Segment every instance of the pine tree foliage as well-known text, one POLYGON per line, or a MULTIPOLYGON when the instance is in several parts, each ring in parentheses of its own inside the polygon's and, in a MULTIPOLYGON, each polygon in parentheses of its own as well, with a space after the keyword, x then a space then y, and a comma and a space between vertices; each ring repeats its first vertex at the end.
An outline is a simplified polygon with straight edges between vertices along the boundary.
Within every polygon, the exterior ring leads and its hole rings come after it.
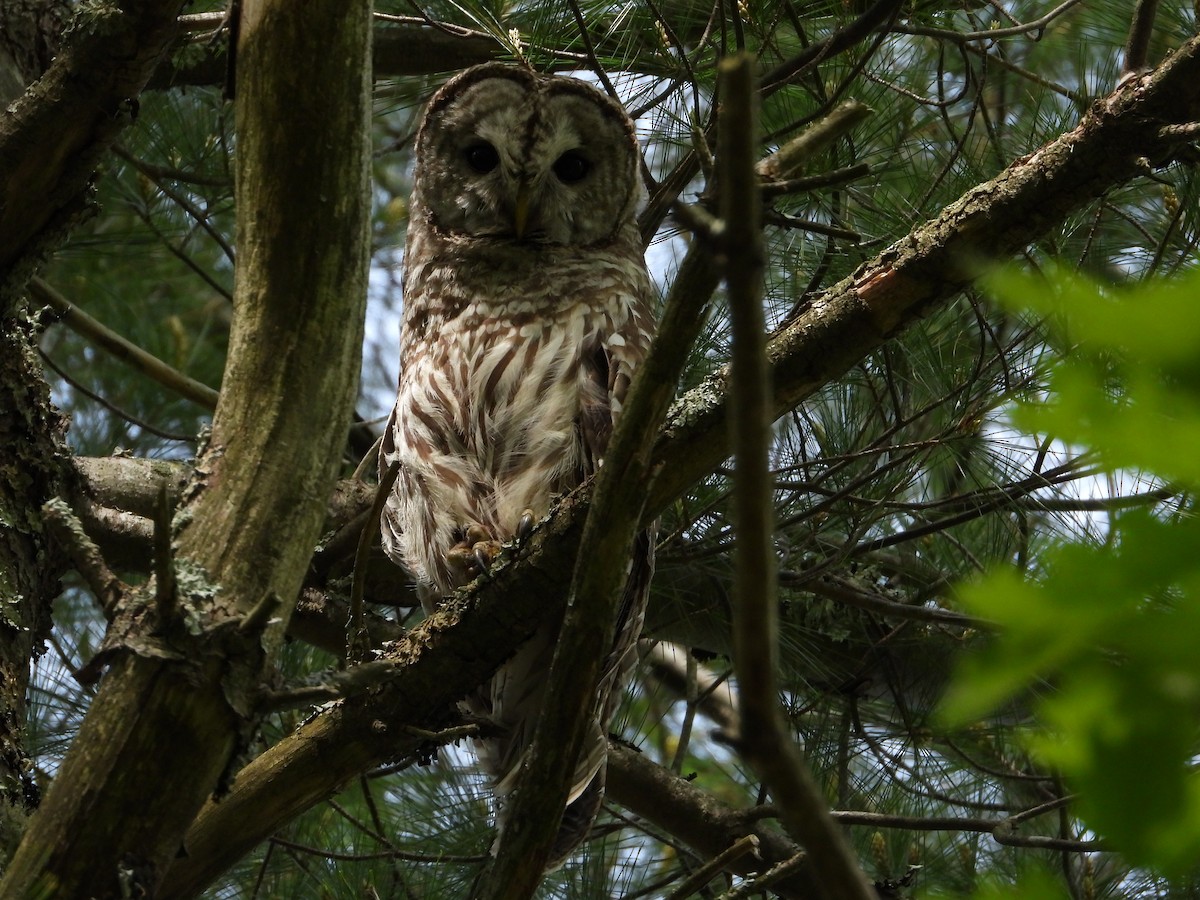
MULTIPOLYGON (((1045 400, 1054 363, 1070 346, 1047 338, 1043 320, 998 303, 967 278, 914 325, 888 334, 775 421, 771 457, 778 585, 779 702, 825 799, 881 896, 967 896, 989 884, 1078 898, 1192 896, 1196 879, 1131 863, 1081 816, 1072 785, 1024 740, 1048 681, 953 726, 935 714, 960 658, 988 645, 994 624, 960 602, 959 585, 995 568, 1037 578, 1063 541, 1104 542, 1111 509, 1135 507, 1166 516, 1186 502, 1161 479, 1128 479, 1087 448, 1013 418, 1015 405, 1045 400)), ((394 391, 402 261, 414 133, 424 101, 453 71, 496 58, 587 78, 613 90, 636 118, 647 165, 647 257, 665 298, 693 246, 712 250, 681 203, 716 214, 713 160, 720 120, 717 62, 743 48, 757 59, 763 160, 852 100, 871 112, 765 187, 765 319, 773 332, 822 307, 839 284, 961 196, 1075 127, 1097 100, 1157 65, 1197 33, 1197 11, 1163 3, 1145 35, 1122 4, 1017 0, 951 2, 608 0, 401 3, 376 3, 370 289, 360 386, 339 475, 349 485, 380 430, 394 391), (1123 65, 1146 38, 1144 61, 1130 74, 1123 65)), ((203 447, 229 351, 237 244, 233 175, 238 142, 227 85, 229 34, 218 3, 197 3, 137 105, 136 116, 98 164, 89 211, 29 284, 28 316, 41 328, 39 351, 75 457, 170 461, 180 483, 203 447), (165 375, 112 348, 124 340, 165 363, 165 375)), ((758 831, 761 844, 796 852, 770 795, 739 752, 733 654, 733 461, 706 470, 660 510, 658 562, 641 663, 618 715, 609 797, 589 843, 541 886, 538 897, 807 897, 804 860, 751 850, 722 866, 704 868, 737 837, 758 831), (654 774, 657 794, 639 790, 640 765, 654 774), (709 807, 692 815, 672 788, 709 807)), ((413 733, 329 795, 276 822, 265 841, 186 888, 170 885, 163 896, 380 898, 469 897, 491 847, 490 796, 463 736, 419 744, 413 733)), ((1195 268, 1200 229, 1196 146, 1185 141, 1175 158, 1148 160, 1139 175, 1077 202, 1028 244, 995 234, 996 258, 959 260, 974 273, 1013 257, 1036 272, 1054 260, 1103 284, 1130 285, 1195 268)), ((106 620, 92 583, 70 574, 53 609, 53 629, 33 664, 24 740, 40 785, 54 780, 95 692, 75 678, 100 648, 106 620)), ((338 673, 354 573, 353 550, 370 489, 359 486, 334 499, 271 690, 321 685, 338 673)), ((137 586, 153 574, 149 499, 98 501, 121 521, 80 514, 120 578, 137 586)), ((377 553, 361 569, 374 636, 394 640, 422 619, 411 585, 377 553)), ((717 287, 677 390, 692 398, 720 375, 732 352, 727 295, 717 287)), ((268 713, 244 746, 239 766, 264 754, 328 711, 320 697, 268 713)), ((441 720, 408 723, 429 732, 462 724, 441 720)), ((256 74, 235 64, 233 87, 256 74)), ((278 116, 303 115, 303 96, 278 116)), ((313 141, 338 140, 314 122, 313 141)))

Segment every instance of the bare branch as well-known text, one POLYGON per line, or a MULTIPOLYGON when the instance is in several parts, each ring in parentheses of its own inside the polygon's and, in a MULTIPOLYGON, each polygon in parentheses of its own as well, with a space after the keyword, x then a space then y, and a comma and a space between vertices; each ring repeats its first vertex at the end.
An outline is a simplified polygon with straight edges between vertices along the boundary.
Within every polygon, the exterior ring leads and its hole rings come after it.
POLYGON ((672 891, 667 900, 685 900, 701 889, 715 876, 728 868, 739 859, 749 854, 757 852, 759 840, 755 835, 746 835, 736 841, 728 848, 708 861, 685 879, 672 891))
POLYGON ((185 375, 121 336, 81 310, 41 278, 36 276, 30 280, 30 292, 37 299, 49 305, 59 313, 63 322, 75 332, 170 390, 210 410, 215 409, 218 396, 217 391, 185 375))
POLYGON ((84 579, 103 608, 110 614, 115 610, 127 588, 109 568, 99 550, 85 532, 81 522, 61 499, 54 499, 43 505, 42 510, 48 528, 58 542, 65 547, 75 569, 84 579))
MULTIPOLYGON (((785 182, 798 176, 820 153, 872 114, 870 107, 856 101, 846 101, 812 124, 769 156, 757 162, 753 170, 761 177, 777 182, 785 182)), ((865 173, 860 170, 853 178, 865 173)))
POLYGON ((725 224, 726 277, 733 337, 731 372, 732 428, 735 457, 734 512, 739 534, 735 556, 735 603, 734 636, 741 719, 737 746, 770 788, 780 807, 782 819, 790 834, 807 849, 825 897, 873 900, 874 894, 842 832, 833 822, 801 752, 784 727, 775 677, 778 632, 773 527, 772 481, 767 460, 771 442, 762 289, 765 255, 761 230, 761 198, 754 166, 757 153, 757 119, 751 57, 743 55, 723 60, 720 67, 722 105, 718 154, 721 216, 725 224))

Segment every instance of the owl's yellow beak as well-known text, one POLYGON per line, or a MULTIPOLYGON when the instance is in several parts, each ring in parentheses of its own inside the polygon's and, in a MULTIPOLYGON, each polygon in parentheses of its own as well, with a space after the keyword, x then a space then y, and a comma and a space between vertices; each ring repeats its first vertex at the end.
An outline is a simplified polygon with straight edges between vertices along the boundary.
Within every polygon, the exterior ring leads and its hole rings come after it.
POLYGON ((530 202, 530 192, 529 185, 523 181, 518 184, 514 207, 514 228, 517 239, 523 238, 528 222, 530 202))

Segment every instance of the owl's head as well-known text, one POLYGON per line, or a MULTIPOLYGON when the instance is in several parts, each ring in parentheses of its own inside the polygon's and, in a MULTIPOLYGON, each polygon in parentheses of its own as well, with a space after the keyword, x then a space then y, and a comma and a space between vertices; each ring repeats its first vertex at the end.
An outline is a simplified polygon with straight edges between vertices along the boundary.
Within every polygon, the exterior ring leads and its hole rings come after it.
POLYGON ((414 206, 423 205, 435 227, 456 235, 557 245, 597 245, 611 239, 632 222, 641 196, 640 157, 632 123, 619 104, 586 83, 569 77, 543 76, 515 66, 491 63, 471 68, 449 81, 431 100, 417 137, 414 206))

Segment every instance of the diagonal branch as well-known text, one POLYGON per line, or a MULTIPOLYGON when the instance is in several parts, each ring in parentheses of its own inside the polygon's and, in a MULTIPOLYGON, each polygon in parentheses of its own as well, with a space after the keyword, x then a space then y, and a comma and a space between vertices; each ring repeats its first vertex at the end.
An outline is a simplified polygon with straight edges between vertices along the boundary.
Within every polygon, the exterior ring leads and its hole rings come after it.
POLYGON ((50 68, 0 118, 0 244, 0 306, 0 312, 7 314, 10 290, 20 287, 39 257, 64 236, 69 225, 85 211, 87 189, 100 157, 136 115, 136 99, 160 61, 176 31, 182 0, 125 0, 119 3, 81 5, 69 40, 50 68))
MULTIPOLYGON (((1161 126, 1200 120, 1200 39, 1189 40, 1153 74, 1130 82, 1096 103, 1078 127, 1013 164, 997 178, 975 188, 834 287, 767 343, 774 415, 796 405, 971 282, 977 261, 1014 255, 1100 195, 1146 172, 1146 161, 1164 165, 1188 139, 1161 126)), ((496 578, 413 632, 390 653, 404 673, 369 699, 352 699, 317 716, 247 766, 228 799, 207 806, 188 835, 189 857, 171 869, 168 896, 190 896, 293 815, 332 793, 369 766, 404 752, 394 736, 404 724, 429 723, 449 713, 455 700, 485 679, 547 617, 561 614, 568 576, 561 562, 578 551, 587 492, 562 502, 552 519, 536 531, 517 561, 500 567, 496 578)), ((725 431, 730 408, 726 373, 718 373, 680 399, 654 452, 656 475, 642 517, 647 521, 728 455, 725 431)))
MULTIPOLYGON (((643 754, 617 742, 609 742, 609 792, 613 800, 632 812, 667 832, 706 858, 713 858, 745 837, 753 835, 758 841, 753 857, 734 859, 725 869, 737 874, 746 875, 794 858, 802 849, 778 830, 765 827, 756 810, 739 810, 728 806, 688 780, 655 763, 643 754)), ((800 869, 772 889, 781 896, 788 898, 812 897, 816 883, 811 865, 806 862, 800 869)))
MULTIPOLYGON (((1077 127, 1013 164, 995 178, 976 187, 817 298, 810 309, 775 333, 767 348, 775 416, 783 414, 971 283, 981 265, 1013 256, 1107 192, 1168 163, 1188 142, 1185 136, 1161 127, 1200 120, 1200 37, 1193 37, 1152 73, 1130 81, 1097 102, 1077 127)), ((646 508, 659 510, 727 457, 728 371, 722 370, 709 377, 674 409, 656 453, 663 469, 646 508)))
POLYGON ((771 438, 762 298, 765 252, 761 229, 761 199, 754 167, 758 131, 751 58, 741 55, 723 60, 719 69, 722 103, 720 126, 720 208, 725 227, 726 275, 732 333, 731 387, 735 413, 731 420, 736 463, 734 478, 734 512, 738 535, 735 557, 735 658, 741 717, 737 746, 763 779, 778 802, 787 831, 806 848, 825 897, 870 900, 874 895, 845 837, 829 816, 828 808, 800 750, 788 734, 777 699, 778 617, 776 598, 773 486, 768 460, 771 438))
POLYGON ((47 304, 57 311, 67 326, 99 347, 178 394, 210 410, 216 407, 218 391, 185 375, 115 332, 80 309, 42 279, 35 276, 30 282, 30 292, 37 299, 47 304))

